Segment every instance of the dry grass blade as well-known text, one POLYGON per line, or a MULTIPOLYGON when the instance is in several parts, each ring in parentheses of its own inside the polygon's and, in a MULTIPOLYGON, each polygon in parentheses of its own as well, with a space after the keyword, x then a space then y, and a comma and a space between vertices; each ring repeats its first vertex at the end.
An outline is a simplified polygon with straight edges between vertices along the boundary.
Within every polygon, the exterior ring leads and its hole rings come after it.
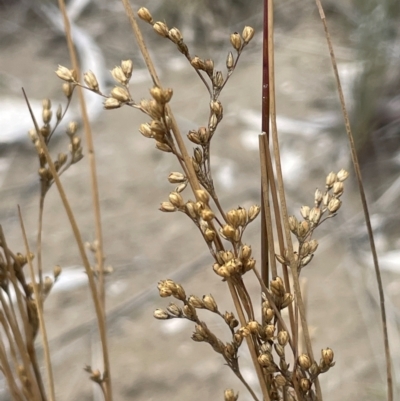
POLYGON ((45 322, 44 323, 43 307, 42 296, 40 292, 40 288, 36 282, 34 269, 26 233, 20 208, 18 205, 18 211, 21 228, 22 233, 27 255, 27 259, 31 277, 31 280, 35 297, 35 302, 39 321, 39 325, 42 337, 42 341, 45 359, 46 368, 48 376, 49 397, 50 401, 55 401, 55 389, 54 384, 53 371, 51 362, 50 353, 45 322))
POLYGON ((342 88, 332 43, 327 25, 324 11, 320 0, 316 0, 317 7, 323 24, 335 77, 343 115, 347 134, 350 146, 352 160, 357 179, 361 201, 362 205, 370 243, 371 253, 372 253, 378 288, 380 303, 380 308, 382 324, 385 351, 387 378, 388 401, 393 401, 393 385, 391 361, 386 314, 384 293, 377 253, 374 238, 367 201, 363 184, 359 163, 349 119, 342 88))

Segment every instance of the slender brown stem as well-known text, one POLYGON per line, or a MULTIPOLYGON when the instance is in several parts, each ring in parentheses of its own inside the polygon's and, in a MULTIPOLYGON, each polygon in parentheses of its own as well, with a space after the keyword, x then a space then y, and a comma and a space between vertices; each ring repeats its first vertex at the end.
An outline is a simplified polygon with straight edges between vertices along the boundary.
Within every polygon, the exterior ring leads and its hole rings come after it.
POLYGON ((26 251, 28 264, 30 272, 32 285, 34 290, 35 300, 39 322, 40 329, 42 336, 42 341, 45 359, 46 366, 48 377, 48 381, 50 401, 55 401, 55 393, 53 373, 51 361, 46 328, 44 320, 43 311, 43 306, 42 297, 35 278, 35 274, 32 262, 30 250, 20 208, 18 205, 18 211, 23 238, 26 251))
POLYGON ((39 128, 24 90, 23 89, 24 96, 28 106, 30 114, 36 130, 41 147, 45 155, 48 165, 53 177, 72 228, 73 233, 76 240, 79 252, 88 277, 89 285, 95 309, 102 347, 104 370, 104 380, 109 391, 107 391, 108 399, 105 401, 112 401, 110 366, 107 341, 107 334, 105 320, 105 314, 98 296, 95 278, 87 256, 84 244, 77 224, 75 218, 61 182, 42 135, 41 134, 39 128))
POLYGON ((42 260, 42 239, 43 219, 44 203, 46 190, 44 188, 45 183, 41 182, 40 198, 39 203, 38 229, 37 238, 36 255, 37 253, 37 263, 39 282, 39 288, 42 292, 43 285, 43 281, 42 260))
MULTIPOLYGON (((270 401, 270 399, 268 391, 262 370, 262 369, 258 361, 254 343, 253 342, 251 336, 247 336, 246 340, 253 364, 255 368, 260 385, 263 396, 265 401, 270 401)), ((243 327, 247 324, 238 296, 236 292, 235 287, 231 280, 227 280, 229 289, 235 306, 236 311, 237 311, 240 323, 243 327)))
MULTIPOLYGON (((105 311, 105 297, 104 274, 104 255, 103 238, 101 220, 101 214, 98 183, 96 162, 93 138, 82 87, 80 85, 78 89, 79 100, 84 128, 86 142, 87 146, 90 170, 92 202, 93 206, 95 224, 96 248, 96 257, 98 273, 98 278, 99 298, 102 303, 103 308, 105 311)), ((78 82, 80 79, 80 69, 74 45, 72 39, 70 24, 66 10, 64 0, 58 0, 59 7, 63 17, 65 30, 69 53, 73 68, 76 73, 78 82)), ((111 393, 111 378, 109 384, 108 392, 111 393)))
POLYGON ((19 352, 21 357, 26 374, 31 384, 31 390, 35 400, 43 400, 45 397, 43 392, 43 388, 40 376, 37 376, 38 368, 37 370, 35 355, 32 356, 32 347, 29 343, 33 342, 32 335, 32 331, 29 323, 26 309, 24 303, 26 301, 20 289, 11 260, 11 252, 7 245, 7 244, 1 224, 0 227, 0 239, 6 258, 9 275, 15 291, 19 313, 23 323, 25 334, 26 345, 25 344, 17 322, 17 317, 11 302, 9 303, 4 299, 3 292, 0 290, 0 300, 8 321, 19 352), (34 370, 35 375, 34 377, 31 368, 34 370))
POLYGON ((320 0, 316 0, 316 4, 323 24, 330 55, 332 65, 334 73, 338 92, 346 130, 350 146, 352 161, 355 171, 359 188, 359 191, 369 238, 370 246, 373 259, 380 302, 380 307, 385 353, 386 365, 387 383, 388 401, 393 401, 393 384, 391 358, 385 306, 385 299, 379 263, 374 238, 369 211, 362 179, 361 171, 350 123, 340 79, 332 43, 327 25, 323 8, 320 0))
MULTIPOLYGON (((269 1, 269 16, 268 14, 269 32, 268 38, 269 46, 269 60, 270 92, 270 109, 273 145, 277 178, 279 196, 281 205, 282 216, 285 228, 286 242, 289 253, 290 267, 292 274, 296 300, 299 311, 305 340, 309 357, 314 360, 310 336, 308 326, 305 315, 305 310, 300 288, 297 270, 297 263, 295 262, 291 234, 288 221, 288 214, 285 195, 282 171, 280 157, 279 143, 278 138, 276 118, 275 87, 274 56, 273 19, 273 1, 269 1)), ((318 377, 316 377, 315 382, 317 397, 319 401, 323 401, 322 393, 318 377)))

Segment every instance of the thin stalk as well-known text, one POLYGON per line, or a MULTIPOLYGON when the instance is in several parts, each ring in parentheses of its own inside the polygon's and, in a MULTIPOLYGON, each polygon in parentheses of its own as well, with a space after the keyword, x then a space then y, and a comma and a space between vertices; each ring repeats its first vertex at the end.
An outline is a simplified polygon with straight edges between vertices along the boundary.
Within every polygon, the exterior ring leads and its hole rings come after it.
MULTIPOLYGON (((82 87, 80 85, 78 89, 79 100, 84 129, 89 161, 90 171, 92 200, 95 224, 96 250, 96 257, 98 273, 98 278, 99 298, 102 303, 102 306, 105 311, 105 296, 104 273, 104 263, 103 240, 99 194, 96 162, 93 138, 82 87)), ((80 69, 74 45, 72 39, 70 24, 66 10, 64 0, 58 0, 59 7, 63 17, 65 30, 69 53, 73 68, 76 72, 78 82, 80 79, 80 69)), ((106 385, 111 394, 111 378, 106 385)))
POLYGON ((16 314, 11 301, 9 303, 4 299, 3 292, 0 290, 0 300, 8 322, 10 326, 11 330, 21 357, 26 374, 32 385, 32 392, 36 400, 41 400, 45 399, 43 392, 43 387, 40 375, 37 376, 38 369, 36 365, 36 359, 34 353, 32 356, 32 346, 27 343, 34 341, 32 340, 32 331, 28 321, 27 312, 24 303, 25 299, 20 290, 11 260, 11 252, 7 245, 7 244, 1 224, 0 226, 0 239, 6 258, 9 275, 15 291, 19 313, 24 327, 26 344, 25 344, 17 322, 16 314), (35 375, 32 374, 31 365, 35 375))
POLYGON ((39 288, 41 292, 43 288, 43 281, 42 258, 42 237, 43 219, 44 203, 46 191, 44 188, 45 183, 41 182, 40 198, 39 203, 38 229, 37 238, 36 255, 37 253, 37 262, 39 282, 39 288))
POLYGON ((98 296, 95 278, 87 256, 84 244, 77 224, 75 218, 61 182, 45 142, 41 134, 24 89, 23 90, 24 96, 28 106, 31 117, 36 129, 39 141, 45 155, 48 165, 53 177, 59 193, 62 202, 70 222, 71 226, 85 270, 88 277, 89 285, 95 309, 102 347, 104 370, 104 380, 106 383, 108 400, 107 398, 106 401, 112 401, 110 365, 107 341, 107 336, 105 320, 105 314, 98 296))
POLYGON ((41 294, 39 290, 38 286, 36 282, 34 269, 31 258, 29 246, 20 208, 18 205, 18 211, 20 222, 21 229, 23 237, 25 247, 27 255, 27 259, 31 277, 31 280, 34 292, 39 322, 40 329, 42 336, 42 341, 48 378, 48 382, 50 401, 55 401, 55 393, 53 373, 51 361, 46 328, 44 320, 43 311, 43 304, 41 294))
MULTIPOLYGON (((270 87, 270 108, 272 135, 275 162, 277 177, 278 189, 281 206, 282 216, 285 228, 286 241, 289 253, 290 266, 292 274, 295 295, 298 306, 308 354, 311 359, 314 360, 310 336, 305 314, 304 304, 302 298, 297 269, 297 265, 294 259, 293 246, 289 227, 288 216, 280 157, 276 118, 275 85, 274 60, 274 46, 273 29, 274 25, 273 14, 273 0, 268 2, 269 12, 268 18, 269 32, 268 38, 269 48, 269 65, 270 87)), ((316 393, 318 401, 323 401, 321 388, 318 377, 315 380, 316 393)))
MULTIPOLYGON (((270 399, 263 372, 261 367, 258 361, 257 355, 254 344, 252 340, 251 336, 247 336, 246 340, 253 364, 255 368, 260 385, 264 400, 265 401, 270 401, 270 399)), ((240 323, 243 328, 247 324, 238 296, 236 292, 234 284, 228 278, 228 286, 236 309, 240 323)))
POLYGON ((385 306, 385 300, 383 287, 379 264, 368 206, 364 189, 360 167, 350 123, 348 112, 346 106, 334 52, 332 43, 327 25, 323 8, 320 0, 316 0, 316 4, 323 24, 330 55, 332 65, 334 73, 338 92, 346 130, 350 146, 352 161, 355 171, 359 188, 359 191, 369 238, 371 251, 373 258, 374 266, 378 288, 380 303, 380 307, 385 353, 386 365, 387 385, 388 401, 393 401, 393 384, 391 358, 385 306))
POLYGON ((3 342, 0 336, 0 370, 3 374, 8 384, 9 389, 12 396, 14 400, 19 401, 23 401, 23 396, 20 392, 20 390, 17 384, 14 379, 13 371, 11 370, 3 342))

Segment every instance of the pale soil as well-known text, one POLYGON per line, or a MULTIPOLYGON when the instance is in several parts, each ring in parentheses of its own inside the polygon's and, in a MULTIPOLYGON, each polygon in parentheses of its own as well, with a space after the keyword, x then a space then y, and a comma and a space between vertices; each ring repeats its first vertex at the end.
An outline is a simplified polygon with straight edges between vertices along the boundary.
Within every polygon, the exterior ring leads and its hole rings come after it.
MULTIPOLYGON (((105 112, 93 124, 100 190, 106 261, 116 269, 107 279, 109 319, 109 342, 115 400, 189 400, 222 399, 223 389, 231 387, 241 392, 240 400, 250 400, 244 388, 208 345, 195 343, 190 338, 193 328, 191 324, 179 321, 161 322, 151 317, 155 308, 168 306, 169 299, 159 299, 155 290, 158 279, 176 278, 191 295, 213 294, 222 310, 233 310, 226 285, 211 271, 212 260, 194 227, 183 214, 163 214, 157 210, 173 188, 166 180, 168 173, 179 168, 171 156, 155 150, 152 142, 142 137, 136 130, 146 118, 133 110, 124 109, 105 112)), ((384 399, 384 381, 377 366, 382 367, 383 353, 376 305, 363 290, 363 272, 355 265, 346 233, 355 228, 345 222, 359 210, 354 181, 350 180, 341 215, 326 224, 317 237, 323 238, 313 263, 306 269, 308 315, 313 334, 315 353, 328 346, 335 351, 336 366, 321 379, 326 401, 375 400, 384 399), (367 331, 367 324, 376 327, 367 331)), ((245 55, 221 99, 225 108, 225 119, 213 146, 216 181, 224 207, 249 206, 260 201, 257 150, 245 148, 240 132, 251 132, 254 140, 258 128, 241 117, 250 111, 260 111, 261 58, 258 38, 245 55)), ((100 349, 89 291, 81 275, 77 277, 83 283, 66 290, 54 291, 46 302, 46 315, 59 401, 93 400, 93 389, 83 368, 86 364, 101 369, 100 349)), ((298 27, 285 36, 277 34, 277 74, 278 110, 283 116, 305 120, 320 116, 329 108, 335 117, 339 111, 329 73, 329 60, 325 52, 317 15, 311 15, 298 27), (299 36, 312 45, 310 53, 298 52, 299 36)), ((45 36, 50 31, 33 21, 31 34, 26 26, 10 43, 1 46, 0 69, 19 79, 32 97, 58 97, 59 82, 53 73, 58 63, 68 65, 64 41, 45 36)), ((38 192, 34 183, 37 160, 28 142, 21 145, 2 146, 0 156, 13 161, 4 176, 1 189, 0 220, 10 245, 16 251, 23 249, 15 204, 21 205, 32 247, 36 236, 38 192)), ((208 112, 206 92, 189 67, 175 72, 168 60, 177 58, 170 44, 151 39, 158 66, 163 66, 162 83, 174 89, 173 107, 184 132, 205 123, 208 112)), ((343 150, 324 134, 322 144, 304 145, 298 139, 290 157, 304 157, 306 162, 289 179, 289 210, 295 214, 303 202, 311 203, 315 186, 322 186, 327 172, 344 167, 343 150), (317 156, 331 146, 333 151, 323 163, 317 156)), ((54 187, 46 200, 44 231, 44 264, 48 272, 56 264, 63 266, 81 265, 77 249, 57 192, 54 187)), ((103 13, 84 16, 83 21, 86 28, 97 33, 98 41, 104 48, 107 64, 111 68, 124 58, 137 52, 123 14, 103 13), (121 24, 112 31, 110 18, 116 18, 121 24)), ((87 157, 65 174, 63 182, 85 240, 93 240, 94 230, 87 157)), ((245 239, 259 256, 259 221, 249 228, 245 239)), ((222 66, 229 43, 223 49, 198 50, 198 54, 216 58, 222 66)), ((134 85, 133 92, 138 99, 146 96, 151 83, 147 80, 134 85)), ((241 358, 244 375, 253 383, 250 358, 245 353, 241 358)), ((220 322, 203 314, 205 320, 223 337, 227 334, 220 322)), ((259 291, 255 280, 248 276, 249 289, 257 305, 259 291)), ((63 149, 67 143, 61 138, 55 140, 57 149, 63 149)), ((65 267, 65 275, 70 270, 81 272, 81 267, 65 267)), ((339 35, 337 39, 345 48, 346 40, 339 35)), ((282 139, 286 147, 291 141, 282 139)), ((192 197, 186 189, 185 198, 192 197)), ((384 276, 386 282, 394 277, 384 276)))

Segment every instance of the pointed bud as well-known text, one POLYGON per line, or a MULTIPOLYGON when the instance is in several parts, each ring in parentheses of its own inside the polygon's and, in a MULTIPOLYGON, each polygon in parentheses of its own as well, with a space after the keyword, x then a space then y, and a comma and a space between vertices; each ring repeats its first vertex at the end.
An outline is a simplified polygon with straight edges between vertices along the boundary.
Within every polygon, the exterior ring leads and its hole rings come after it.
POLYGON ((153 28, 159 35, 164 37, 168 37, 169 33, 169 32, 168 28, 166 24, 162 22, 156 22, 155 24, 154 22, 153 28))
POLYGON ((249 221, 253 221, 258 215, 261 209, 260 210, 260 206, 256 205, 254 205, 250 207, 248 214, 249 221))
POLYGON ((63 66, 59 65, 57 71, 55 71, 57 76, 61 79, 68 82, 76 82, 75 77, 74 70, 71 70, 63 66))
POLYGON ((184 205, 183 197, 178 193, 176 192, 171 192, 169 196, 169 200, 174 206, 178 208, 182 208, 184 205))
POLYGON ((94 90, 92 91, 98 92, 99 90, 99 85, 97 80, 96 77, 92 71, 88 71, 87 73, 84 73, 84 81, 89 89, 94 90))
POLYGON ((128 92, 125 88, 117 86, 113 88, 111 92, 111 96, 121 102, 126 102, 130 100, 130 97, 128 92))
POLYGON ((343 182, 339 181, 338 181, 334 183, 333 188, 333 192, 336 197, 340 197, 343 194, 344 190, 344 186, 343 182))
POLYGON ((345 181, 349 175, 349 172, 343 169, 342 169, 338 172, 337 176, 337 180, 341 182, 345 181))
POLYGON ((125 74, 120 66, 116 66, 112 71, 111 69, 111 73, 114 79, 119 83, 123 85, 127 85, 129 81, 125 74))
POLYGON ((127 78, 128 80, 131 78, 133 69, 133 64, 132 60, 128 60, 122 60, 121 63, 121 68, 124 74, 127 78))
POLYGON ((315 207, 310 210, 309 218, 310 222, 316 225, 319 223, 321 216, 322 213, 320 208, 316 207, 315 207))
POLYGON ((181 33, 179 29, 175 28, 173 28, 169 30, 169 37, 173 43, 178 44, 183 41, 183 38, 181 33))
POLYGON ((108 110, 111 109, 115 109, 121 107, 121 102, 118 100, 112 97, 105 99, 104 103, 104 108, 108 110))
POLYGON ((153 21, 152 15, 151 14, 147 8, 143 7, 141 7, 138 11, 138 13, 137 13, 139 17, 140 18, 146 22, 151 24, 153 21))
POLYGON ((302 206, 300 210, 300 212, 302 216, 304 219, 308 219, 310 214, 310 207, 306 206, 302 206))
POLYGON ((229 52, 226 60, 226 66, 229 72, 230 71, 233 69, 234 64, 234 60, 232 52, 229 52))
POLYGON ((69 99, 71 96, 73 92, 74 86, 68 83, 64 83, 62 86, 62 90, 65 96, 69 99))
POLYGON ((215 300, 211 294, 203 297, 203 301, 205 308, 213 312, 217 312, 218 311, 218 307, 215 300))
POLYGON ((330 200, 328 206, 328 211, 329 209, 330 213, 334 213, 339 210, 339 209, 341 205, 341 201, 339 199, 335 198, 334 198, 330 200))
POLYGON ((336 174, 333 172, 330 172, 326 178, 326 186, 328 189, 331 188, 336 181, 336 174))
POLYGON ((230 35, 230 41, 232 45, 236 51, 239 51, 241 47, 241 38, 239 34, 239 33, 236 32, 230 35))

